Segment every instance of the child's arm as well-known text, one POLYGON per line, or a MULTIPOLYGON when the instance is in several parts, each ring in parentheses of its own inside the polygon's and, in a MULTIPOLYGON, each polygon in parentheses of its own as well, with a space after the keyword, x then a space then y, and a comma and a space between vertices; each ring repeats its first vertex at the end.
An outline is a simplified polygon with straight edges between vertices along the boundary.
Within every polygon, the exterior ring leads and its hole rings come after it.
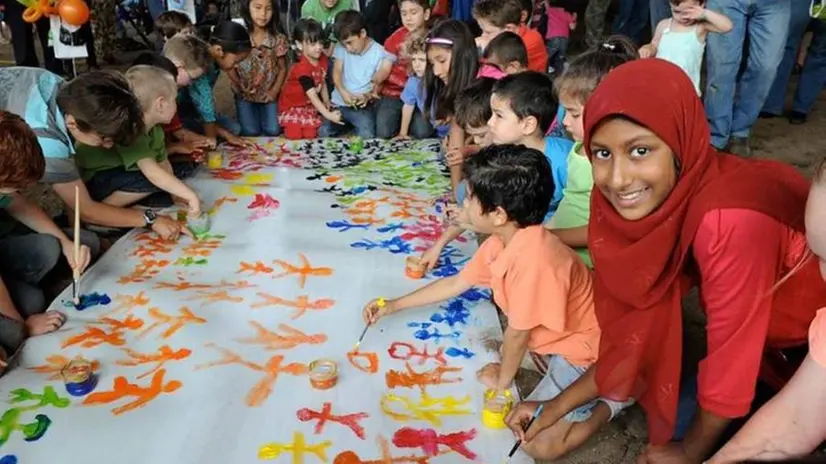
POLYGON ((85 246, 81 246, 81 253, 76 267, 74 260, 73 242, 53 221, 43 210, 40 206, 26 199, 17 192, 12 195, 12 201, 7 209, 9 215, 33 231, 41 234, 50 235, 56 238, 61 245, 62 251, 65 257, 73 269, 77 267, 80 273, 84 271, 90 260, 89 249, 85 246))
POLYGON ((277 58, 278 73, 275 80, 272 86, 268 92, 268 96, 274 101, 276 100, 283 86, 286 79, 287 73, 287 64, 285 56, 281 56, 277 58))
POLYGON ((372 89, 372 96, 377 99, 380 98, 379 92, 384 83, 390 75, 394 61, 387 59, 383 59, 380 64, 379 67, 373 75, 371 79, 372 89))
POLYGON ((335 59, 333 69, 333 81, 335 88, 340 94, 345 105, 350 106, 354 105, 353 96, 343 87, 343 61, 339 59, 335 59))
MULTIPOLYGON (((463 128, 460 126, 453 120, 450 124, 450 130, 448 134, 448 143, 447 152, 454 150, 460 151, 464 145, 465 136, 463 128)), ((455 193, 462 178, 461 164, 457 164, 449 167, 451 184, 453 192, 455 193)))
POLYGON ((438 260, 444 247, 457 238, 463 233, 464 229, 456 225, 450 225, 442 234, 439 238, 422 256, 420 262, 427 267, 428 270, 433 269, 438 264, 438 260))
POLYGON ((570 30, 575 30, 577 25, 577 13, 572 13, 571 16, 571 21, 569 25, 570 30))
MULTIPOLYGON (((299 81, 304 89, 306 95, 315 109, 326 119, 338 124, 342 124, 341 115, 339 111, 331 111, 328 106, 328 102, 324 102, 322 98, 320 98, 312 80, 309 76, 299 76, 299 81)), ((327 89, 323 84, 323 91, 327 89)), ((326 96, 326 92, 324 92, 322 97, 326 96)))
POLYGON ((162 164, 151 158, 143 158, 137 162, 137 166, 147 179, 154 185, 162 190, 167 192, 174 196, 182 198, 188 202, 191 215, 200 215, 200 200, 195 192, 163 167, 162 164))
POLYGON ((322 83, 321 88, 321 100, 326 108, 331 108, 330 92, 329 91, 326 81, 322 83))
POLYGON ((409 139, 409 129, 416 107, 415 105, 404 104, 402 110, 402 116, 401 120, 400 131, 396 138, 401 139, 409 139))
POLYGON ((20 322, 24 322, 24 319, 17 309, 13 302, 6 286, 1 277, 0 278, 0 314, 13 320, 20 322))
POLYGON ((660 22, 657 26, 651 42, 648 44, 642 46, 639 50, 639 54, 640 58, 648 58, 655 57, 657 52, 658 45, 669 19, 665 19, 660 21, 660 22))
POLYGON ((504 331, 502 358, 496 389, 499 391, 507 390, 511 385, 516 375, 524 357, 528 349, 528 344, 530 336, 530 330, 517 330, 509 326, 504 331))
POLYGON ((402 297, 394 300, 387 300, 384 308, 377 312, 378 308, 375 301, 368 304, 364 309, 363 314, 366 321, 373 323, 381 317, 407 309, 411 308, 424 306, 443 301, 461 294, 470 289, 472 285, 465 282, 456 275, 445 278, 440 279, 402 297))
POLYGON ((727 16, 709 9, 705 9, 698 6, 696 7, 692 7, 692 13, 695 9, 700 11, 696 19, 702 22, 703 29, 707 32, 718 33, 722 34, 727 33, 733 29, 733 23, 727 16))
POLYGON ((575 248, 587 247, 588 231, 587 225, 578 227, 559 229, 550 227, 550 221, 545 223, 545 228, 555 235, 568 247, 575 248))
POLYGON ((213 92, 208 76, 204 75, 193 81, 187 90, 195 107, 203 122, 205 137, 212 139, 217 139, 218 133, 217 117, 213 92))

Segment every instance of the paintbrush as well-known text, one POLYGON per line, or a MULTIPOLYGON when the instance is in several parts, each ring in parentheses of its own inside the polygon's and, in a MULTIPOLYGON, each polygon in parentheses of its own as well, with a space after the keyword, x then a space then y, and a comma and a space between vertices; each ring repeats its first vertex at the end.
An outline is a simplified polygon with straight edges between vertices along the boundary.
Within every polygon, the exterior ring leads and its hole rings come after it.
MULTIPOLYGON (((540 403, 531 418, 526 425, 523 430, 527 432, 536 419, 540 416, 544 408, 544 403, 540 403)), ((507 464, 522 444, 522 439, 518 439, 508 454, 505 463, 507 464)))
MULTIPOLYGON (((354 348, 353 352, 357 352, 359 347, 363 340, 369 328, 372 324, 368 322, 365 327, 360 336, 354 348)), ((385 298, 379 298, 376 303, 377 307, 377 314, 385 307, 386 303, 385 298)))
POLYGON ((77 185, 75 187, 74 227, 73 256, 75 265, 73 272, 73 302, 75 306, 80 305, 80 294, 79 279, 80 275, 79 270, 80 246, 80 220, 79 189, 77 185))

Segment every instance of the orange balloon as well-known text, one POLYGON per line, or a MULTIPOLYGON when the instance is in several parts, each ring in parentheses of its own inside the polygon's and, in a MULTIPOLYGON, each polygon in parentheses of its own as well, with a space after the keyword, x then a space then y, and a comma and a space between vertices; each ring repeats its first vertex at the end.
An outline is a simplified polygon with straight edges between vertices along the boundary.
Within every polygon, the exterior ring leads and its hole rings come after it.
POLYGON ((74 26, 80 26, 86 23, 89 19, 90 11, 86 3, 82 0, 61 0, 58 5, 57 11, 59 16, 67 23, 74 26))

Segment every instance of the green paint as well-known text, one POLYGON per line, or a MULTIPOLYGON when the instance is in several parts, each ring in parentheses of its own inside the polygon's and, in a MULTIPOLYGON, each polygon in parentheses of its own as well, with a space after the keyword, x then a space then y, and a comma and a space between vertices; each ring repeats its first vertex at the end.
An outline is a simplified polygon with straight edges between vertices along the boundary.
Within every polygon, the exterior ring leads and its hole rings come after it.
POLYGON ((9 404, 32 403, 25 406, 21 405, 6 410, 0 417, 0 446, 6 443, 14 431, 22 432, 25 441, 36 441, 46 433, 51 423, 51 419, 43 414, 36 414, 32 423, 21 423, 22 414, 48 406, 59 408, 67 408, 71 403, 69 399, 60 397, 51 386, 45 386, 42 394, 33 393, 25 388, 19 388, 10 392, 9 404))
POLYGON ((197 258, 189 257, 179 258, 179 259, 175 261, 175 265, 188 267, 193 266, 200 266, 208 264, 208 260, 204 258, 197 258))
MULTIPOLYGON (((436 165, 432 151, 422 151, 410 150, 389 154, 379 160, 366 160, 359 164, 345 169, 331 171, 330 174, 340 175, 344 179, 338 184, 343 188, 351 188, 361 186, 370 186, 383 187, 382 182, 390 182, 402 188, 425 193, 434 196, 444 194, 449 188, 449 179, 440 173, 436 165)), ((350 204, 361 198, 356 196, 348 198, 339 198, 341 204, 350 204)))

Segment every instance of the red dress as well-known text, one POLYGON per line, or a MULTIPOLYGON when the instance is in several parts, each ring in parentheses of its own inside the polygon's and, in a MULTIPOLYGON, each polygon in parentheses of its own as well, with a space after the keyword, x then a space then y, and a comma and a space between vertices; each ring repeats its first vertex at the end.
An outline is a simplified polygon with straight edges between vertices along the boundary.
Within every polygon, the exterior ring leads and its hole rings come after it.
POLYGON ((318 93, 320 99, 327 72, 327 57, 322 55, 315 66, 302 56, 297 64, 290 69, 286 80, 279 97, 279 124, 283 128, 285 136, 290 139, 315 138, 317 134, 317 130, 323 122, 322 118, 307 96, 307 92, 314 88, 318 93))

